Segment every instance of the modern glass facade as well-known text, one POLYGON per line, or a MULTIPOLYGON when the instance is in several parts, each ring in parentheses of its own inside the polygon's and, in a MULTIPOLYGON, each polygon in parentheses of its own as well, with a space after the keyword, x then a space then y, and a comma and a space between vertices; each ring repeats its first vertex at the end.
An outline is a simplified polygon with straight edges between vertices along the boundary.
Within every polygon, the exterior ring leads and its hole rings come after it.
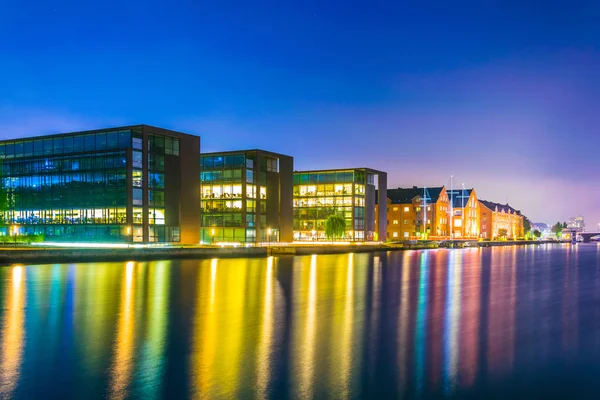
POLYGON ((346 222, 346 232, 344 240, 357 241, 374 240, 376 236, 375 231, 375 201, 376 183, 381 183, 381 172, 362 168, 355 169, 295 172, 293 192, 294 218, 294 240, 308 241, 315 240, 325 240, 325 221, 330 215, 337 214, 343 216, 346 222))
POLYGON ((281 201, 282 191, 284 198, 288 198, 291 203, 291 178, 293 159, 284 155, 257 150, 202 154, 200 161, 201 202, 202 222, 201 239, 203 243, 234 242, 279 242, 286 234, 291 241, 291 204, 288 208, 281 201))
POLYGON ((180 138, 188 137, 197 139, 199 156, 199 138, 147 126, 137 126, 0 142, 0 158, 2 162, 2 184, 6 197, 6 210, 0 213, 0 234, 43 234, 47 241, 163 242, 168 241, 180 241, 180 228, 178 218, 165 219, 165 173, 173 175, 179 180, 178 162, 169 162, 177 167, 165 172, 165 158, 179 159, 180 138))

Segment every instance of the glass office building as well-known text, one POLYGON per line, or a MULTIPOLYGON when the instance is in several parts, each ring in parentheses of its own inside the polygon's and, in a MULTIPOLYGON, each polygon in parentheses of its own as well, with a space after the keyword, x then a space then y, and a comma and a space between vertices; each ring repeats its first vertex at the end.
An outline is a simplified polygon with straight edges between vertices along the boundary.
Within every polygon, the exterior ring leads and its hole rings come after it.
POLYGON ((201 197, 200 206, 202 213, 201 239, 203 243, 236 242, 272 242, 283 241, 288 242, 292 240, 292 188, 293 158, 285 155, 259 150, 245 150, 202 154, 200 163, 201 175, 201 197))
POLYGON ((377 217, 375 212, 376 196, 387 191, 387 173, 365 168, 313 171, 300 171, 294 173, 293 201, 294 211, 294 240, 305 241, 325 240, 325 221, 330 215, 337 214, 343 216, 346 221, 346 233, 344 239, 351 241, 371 241, 385 238, 386 217, 385 212, 377 217), (375 218, 380 218, 379 227, 384 226, 383 232, 375 232, 375 218))
POLYGON ((199 210, 190 207, 199 197, 197 180, 200 145, 199 137, 145 125, 125 127, 2 141, 0 145, 0 158, 2 162, 2 184, 6 202, 5 211, 0 212, 0 234, 43 234, 46 241, 151 242, 172 242, 195 243, 199 241, 199 210))

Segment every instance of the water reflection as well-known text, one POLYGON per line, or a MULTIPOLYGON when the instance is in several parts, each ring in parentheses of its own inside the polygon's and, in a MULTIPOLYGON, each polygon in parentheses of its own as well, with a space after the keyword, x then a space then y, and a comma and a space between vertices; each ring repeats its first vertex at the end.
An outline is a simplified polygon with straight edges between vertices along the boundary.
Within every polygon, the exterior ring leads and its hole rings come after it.
POLYGON ((111 387, 111 398, 125 398, 127 395, 127 390, 133 365, 133 356, 134 346, 133 339, 135 319, 133 308, 135 284, 134 277, 134 262, 128 262, 123 273, 123 281, 121 297, 120 315, 117 328, 116 337, 116 344, 114 352, 114 358, 112 370, 111 387))
POLYGON ((3 289, 7 293, 5 306, 6 314, 3 318, 2 335, 2 352, 0 358, 0 397, 9 399, 18 382, 20 375, 25 333, 24 330, 25 287, 24 282, 24 268, 20 266, 11 267, 11 279, 6 281, 6 285, 3 289))
MULTIPOLYGON (((476 397, 508 397, 542 387, 577 390, 576 379, 600 374, 600 305, 600 251, 596 245, 420 251, 256 259, 229 259, 5 267, 0 269, 0 397, 29 398, 48 390, 62 397, 158 398, 163 397, 225 398, 303 398, 476 397), (54 374, 55 365, 61 365, 61 375, 54 374)), ((600 394, 600 386, 590 377, 585 393, 600 394)))

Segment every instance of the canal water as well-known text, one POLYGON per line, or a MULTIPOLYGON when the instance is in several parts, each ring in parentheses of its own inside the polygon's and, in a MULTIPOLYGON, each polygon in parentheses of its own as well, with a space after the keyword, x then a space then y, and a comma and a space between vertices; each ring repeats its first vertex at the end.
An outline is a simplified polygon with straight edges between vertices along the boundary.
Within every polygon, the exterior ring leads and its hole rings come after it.
POLYGON ((600 398, 600 247, 594 244, 558 245, 415 251, 363 254, 329 255, 260 259, 186 260, 148 262, 60 264, 0 267, 0 398, 139 398, 528 398, 537 397, 600 398))

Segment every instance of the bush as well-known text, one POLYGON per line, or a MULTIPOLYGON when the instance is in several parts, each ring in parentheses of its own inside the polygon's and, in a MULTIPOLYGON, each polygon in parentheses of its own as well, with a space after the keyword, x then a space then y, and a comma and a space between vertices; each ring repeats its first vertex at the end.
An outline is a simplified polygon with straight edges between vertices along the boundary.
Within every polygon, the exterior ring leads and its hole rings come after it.
POLYGON ((23 244, 40 243, 44 241, 44 234, 29 234, 25 235, 7 236, 9 235, 0 236, 0 243, 5 244, 15 244, 13 243, 23 244))

